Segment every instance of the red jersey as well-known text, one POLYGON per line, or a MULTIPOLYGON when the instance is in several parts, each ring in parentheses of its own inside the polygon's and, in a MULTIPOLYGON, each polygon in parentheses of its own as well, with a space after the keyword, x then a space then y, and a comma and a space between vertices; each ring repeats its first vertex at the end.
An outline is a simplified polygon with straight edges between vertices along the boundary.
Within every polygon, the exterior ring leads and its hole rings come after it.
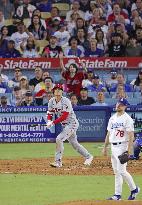
POLYGON ((70 77, 70 72, 68 71, 66 71, 62 73, 63 78, 66 80, 67 90, 67 92, 70 92, 68 93, 72 92, 76 94, 77 96, 80 95, 80 90, 82 86, 82 82, 84 78, 85 79, 87 78, 87 74, 82 72, 77 72, 73 78, 70 77))
MULTIPOLYGON (((108 18, 108 23, 114 22, 116 19, 116 15, 115 17, 114 13, 113 13, 109 15, 108 18)), ((122 11, 121 10, 120 15, 124 17, 125 20, 128 19, 128 15, 124 12, 122 11)))

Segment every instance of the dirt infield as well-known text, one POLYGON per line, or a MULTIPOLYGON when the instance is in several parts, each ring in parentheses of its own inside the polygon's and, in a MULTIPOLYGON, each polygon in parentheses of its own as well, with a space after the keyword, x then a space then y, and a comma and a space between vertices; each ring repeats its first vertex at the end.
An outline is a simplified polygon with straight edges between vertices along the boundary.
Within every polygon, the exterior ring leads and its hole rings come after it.
MULTIPOLYGON (((50 167, 50 163, 53 162, 53 158, 43 159, 32 159, 12 160, 0 160, 0 173, 6 173, 4 174, 13 173, 18 174, 31 173, 35 174, 48 175, 48 174, 53 175, 112 175, 113 173, 111 165, 110 158, 106 157, 102 157, 94 158, 93 162, 90 167, 85 167, 83 164, 84 160, 80 157, 76 157, 72 158, 65 158, 63 159, 63 163, 64 163, 62 168, 54 168, 50 167)), ((142 172, 142 159, 139 160, 129 161, 128 166, 128 170, 133 174, 141 174, 142 172)))
POLYGON ((122 201, 79 201, 67 202, 63 204, 64 203, 60 204, 56 204, 59 205, 142 205, 142 201, 126 201, 120 200, 122 201))

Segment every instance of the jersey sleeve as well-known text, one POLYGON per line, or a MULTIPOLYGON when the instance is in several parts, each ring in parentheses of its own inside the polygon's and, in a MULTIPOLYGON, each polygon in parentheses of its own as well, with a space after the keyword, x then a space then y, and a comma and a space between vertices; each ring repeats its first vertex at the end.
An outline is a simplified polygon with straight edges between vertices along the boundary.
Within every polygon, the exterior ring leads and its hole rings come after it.
POLYGON ((129 132, 134 131, 134 123, 133 119, 129 118, 128 120, 127 118, 126 125, 126 131, 129 132))
POLYGON ((109 119, 108 126, 107 127, 107 131, 109 131, 110 133, 111 127, 111 119, 109 119))

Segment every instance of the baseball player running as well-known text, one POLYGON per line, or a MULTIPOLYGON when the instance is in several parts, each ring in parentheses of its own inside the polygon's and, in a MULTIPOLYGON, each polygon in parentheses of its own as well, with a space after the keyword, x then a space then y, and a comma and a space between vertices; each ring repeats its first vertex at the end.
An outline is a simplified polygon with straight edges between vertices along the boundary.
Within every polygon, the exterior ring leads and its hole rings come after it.
POLYGON ((127 150, 129 155, 130 154, 132 149, 134 136, 134 126, 132 118, 124 111, 129 104, 127 100, 123 98, 122 98, 117 102, 116 107, 116 112, 109 120, 107 129, 107 133, 103 150, 103 154, 107 156, 107 147, 110 142, 111 146, 111 152, 112 152, 111 156, 111 160, 113 169, 115 176, 115 194, 110 198, 107 200, 121 200, 122 188, 123 181, 124 179, 127 183, 129 187, 131 192, 129 198, 128 196, 128 200, 133 200, 135 199, 137 194, 140 192, 140 188, 136 186, 131 175, 128 173, 126 169, 127 163, 121 164, 119 159, 118 156, 119 156, 127 150))
POLYGON ((47 126, 47 128, 49 128, 54 125, 60 123, 61 123, 63 127, 63 131, 57 136, 56 141, 56 145, 55 162, 50 165, 53 167, 62 167, 62 157, 64 149, 63 142, 67 139, 74 149, 82 155, 85 159, 84 165, 90 165, 93 159, 93 157, 83 146, 78 143, 77 138, 76 132, 78 128, 79 124, 75 114, 72 107, 70 100, 67 98, 62 96, 63 94, 63 89, 62 85, 58 84, 56 85, 55 85, 53 89, 54 97, 49 100, 47 116, 48 121, 47 126), (57 115, 58 116, 56 120, 52 121, 53 115, 57 115))

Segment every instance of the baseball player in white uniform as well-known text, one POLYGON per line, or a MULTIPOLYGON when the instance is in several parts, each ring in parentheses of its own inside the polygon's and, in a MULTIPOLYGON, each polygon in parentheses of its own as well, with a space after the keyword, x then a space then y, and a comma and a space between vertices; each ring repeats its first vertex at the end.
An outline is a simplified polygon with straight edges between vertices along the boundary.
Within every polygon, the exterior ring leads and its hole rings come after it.
POLYGON ((48 106, 47 119, 48 119, 47 128, 49 128, 54 125, 60 123, 61 123, 63 127, 63 131, 57 136, 56 141, 56 145, 55 162, 50 165, 53 167, 62 167, 62 157, 64 149, 63 142, 66 140, 70 141, 69 142, 75 150, 81 154, 85 159, 84 165, 90 165, 93 159, 93 157, 83 146, 78 143, 77 138, 76 132, 78 128, 79 124, 75 114, 72 107, 71 103, 69 99, 65 97, 63 97, 63 89, 62 85, 58 84, 56 85, 55 85, 53 89, 54 97, 49 100, 48 106), (57 115, 57 119, 56 119, 53 121, 52 122, 53 116, 53 115, 57 115))
POLYGON ((127 163, 121 164, 119 158, 118 160, 118 156, 122 154, 123 152, 128 151, 129 156, 132 150, 134 135, 134 125, 133 120, 125 111, 126 108, 129 104, 127 100, 123 98, 122 98, 117 102, 116 107, 116 112, 109 120, 107 130, 108 131, 106 136, 105 143, 103 150, 103 154, 107 156, 107 147, 110 142, 111 146, 111 158, 112 166, 115 176, 115 194, 110 198, 107 200, 121 200, 122 188, 123 181, 124 179, 127 183, 130 189, 131 193, 129 197, 128 196, 128 200, 133 200, 135 199, 137 194, 140 192, 140 188, 136 186, 131 175, 128 173, 126 169, 127 163))

